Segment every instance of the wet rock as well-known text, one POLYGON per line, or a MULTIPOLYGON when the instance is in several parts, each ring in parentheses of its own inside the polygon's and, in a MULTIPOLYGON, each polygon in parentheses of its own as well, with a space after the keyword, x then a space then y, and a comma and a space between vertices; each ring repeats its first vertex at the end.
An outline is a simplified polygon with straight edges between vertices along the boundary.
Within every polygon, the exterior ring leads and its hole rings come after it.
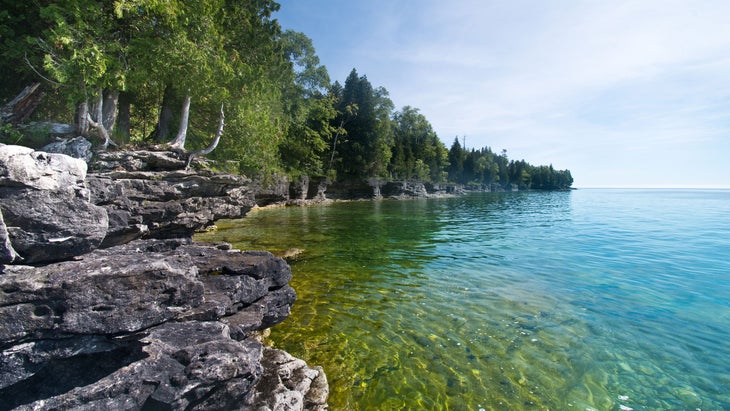
POLYGON ((262 363, 264 367, 264 375, 256 386, 253 396, 253 409, 260 410, 324 410, 328 409, 326 402, 329 392, 328 384, 323 370, 319 367, 310 368, 304 361, 295 358, 283 351, 268 347, 264 349, 262 363))

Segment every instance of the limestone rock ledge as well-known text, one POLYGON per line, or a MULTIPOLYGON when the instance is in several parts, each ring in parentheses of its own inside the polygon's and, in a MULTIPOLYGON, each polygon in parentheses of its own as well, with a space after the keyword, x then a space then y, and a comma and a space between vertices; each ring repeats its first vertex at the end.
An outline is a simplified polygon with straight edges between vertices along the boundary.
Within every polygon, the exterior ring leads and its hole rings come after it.
MULTIPOLYGON (((262 344, 258 333, 286 319, 297 295, 289 285, 291 270, 284 260, 264 251, 234 251, 229 244, 195 243, 191 238, 193 231, 224 217, 243 217, 255 202, 247 180, 239 176, 160 169, 131 170, 119 166, 86 176, 86 163, 67 156, 0 144, 0 410, 327 410, 328 385, 323 370, 262 344)), ((131 158, 151 158, 145 153, 120 155, 131 158)), ((175 158, 164 154, 153 154, 152 158, 175 158)))
POLYGON ((287 317, 296 294, 288 284, 292 273, 284 261, 266 252, 238 252, 223 244, 204 244, 177 240, 141 240, 87 254, 76 260, 36 267, 17 265, 0 266, 0 409, 188 409, 255 410, 278 409, 286 402, 286 409, 326 409, 326 380, 322 371, 262 345, 253 333, 277 324, 287 317), (272 386, 271 381, 279 379, 283 383, 272 386))

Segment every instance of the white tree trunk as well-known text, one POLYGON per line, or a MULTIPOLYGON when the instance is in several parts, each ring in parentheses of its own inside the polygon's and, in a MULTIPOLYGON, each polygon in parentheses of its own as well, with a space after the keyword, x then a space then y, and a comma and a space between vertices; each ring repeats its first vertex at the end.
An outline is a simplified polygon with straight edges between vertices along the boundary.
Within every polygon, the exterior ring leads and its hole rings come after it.
POLYGON ((92 127, 96 128, 99 134, 104 140, 102 147, 102 149, 106 149, 109 145, 118 146, 111 139, 109 133, 107 129, 104 125, 104 96, 103 89, 99 88, 97 101, 94 108, 96 120, 92 118, 91 114, 87 112, 87 121, 92 127))
POLYGON ((186 95, 184 100, 182 112, 179 129, 177 134, 175 138, 171 144, 169 148, 184 151, 185 142, 187 134, 188 126, 189 113, 191 101, 190 94, 186 95))

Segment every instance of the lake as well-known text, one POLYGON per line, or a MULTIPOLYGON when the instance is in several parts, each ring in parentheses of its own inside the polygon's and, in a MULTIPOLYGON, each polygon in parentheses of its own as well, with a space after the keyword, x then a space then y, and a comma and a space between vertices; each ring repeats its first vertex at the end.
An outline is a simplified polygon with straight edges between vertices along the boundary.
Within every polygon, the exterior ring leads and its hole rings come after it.
POLYGON ((291 263, 298 299, 289 318, 272 329, 270 342, 313 365, 324 366, 330 383, 331 410, 570 410, 730 410, 730 190, 699 190, 584 189, 562 192, 482 193, 443 199, 338 203, 325 206, 278 208, 252 212, 243 220, 219 222, 217 231, 196 236, 196 240, 227 241, 242 249, 266 249, 278 254, 295 247, 303 252, 291 263))

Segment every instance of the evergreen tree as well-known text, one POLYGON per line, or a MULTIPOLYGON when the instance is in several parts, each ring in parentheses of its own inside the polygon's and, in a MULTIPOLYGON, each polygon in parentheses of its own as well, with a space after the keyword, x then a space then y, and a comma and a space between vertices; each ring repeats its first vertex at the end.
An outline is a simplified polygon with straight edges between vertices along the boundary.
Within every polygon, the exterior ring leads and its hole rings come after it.
POLYGON ((346 79, 342 94, 336 106, 339 114, 335 120, 335 124, 342 124, 348 137, 341 142, 337 153, 340 161, 336 164, 338 175, 359 178, 377 176, 381 176, 385 173, 390 154, 391 140, 390 112, 393 106, 384 89, 375 90, 365 76, 360 77, 354 68, 346 79), (357 115, 353 117, 347 107, 357 107, 357 115))

